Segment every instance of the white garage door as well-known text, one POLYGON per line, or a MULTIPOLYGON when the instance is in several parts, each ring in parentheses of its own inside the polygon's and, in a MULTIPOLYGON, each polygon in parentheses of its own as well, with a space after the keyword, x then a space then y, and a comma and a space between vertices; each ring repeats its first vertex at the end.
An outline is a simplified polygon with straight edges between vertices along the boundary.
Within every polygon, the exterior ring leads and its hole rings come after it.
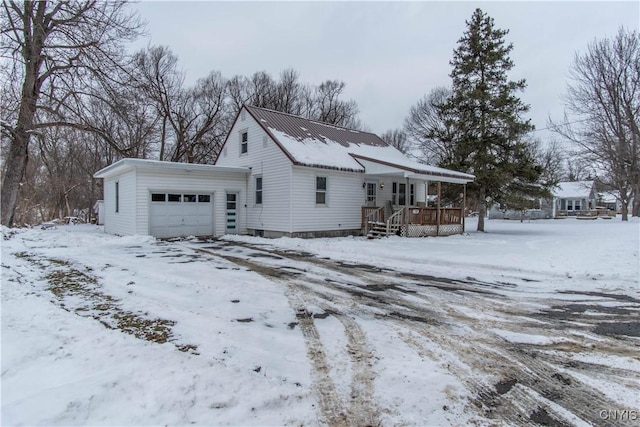
POLYGON ((155 237, 163 238, 187 236, 204 236, 213 234, 213 211, 212 194, 207 194, 168 192, 155 192, 151 194, 150 207, 150 234, 155 237))

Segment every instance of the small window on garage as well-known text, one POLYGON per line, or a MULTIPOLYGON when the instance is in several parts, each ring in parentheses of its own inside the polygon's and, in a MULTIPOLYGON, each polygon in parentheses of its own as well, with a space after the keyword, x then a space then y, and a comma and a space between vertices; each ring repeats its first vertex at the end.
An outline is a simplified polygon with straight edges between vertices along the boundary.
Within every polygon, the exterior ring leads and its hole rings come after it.
POLYGON ((198 197, 194 194, 184 194, 183 197, 183 202, 194 203, 196 202, 197 198, 198 197))
POLYGON ((171 202, 180 202, 181 200, 181 194, 168 194, 168 201, 171 202))
POLYGON ((201 203, 209 203, 210 201, 210 195, 198 195, 198 202, 201 203))
POLYGON ((119 211, 119 182, 115 182, 115 212, 118 213, 119 211))
POLYGON ((165 202, 166 200, 166 194, 164 193, 152 193, 151 198, 152 201, 155 202, 165 202))

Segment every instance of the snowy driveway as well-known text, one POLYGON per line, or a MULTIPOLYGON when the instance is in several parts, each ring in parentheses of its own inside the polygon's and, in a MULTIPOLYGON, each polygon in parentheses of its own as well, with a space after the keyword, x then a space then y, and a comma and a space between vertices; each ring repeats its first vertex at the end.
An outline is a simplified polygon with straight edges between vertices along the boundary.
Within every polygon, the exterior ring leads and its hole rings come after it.
MULTIPOLYGON (((600 424, 617 415, 622 424, 635 421, 638 387, 638 348, 640 300, 626 295, 589 291, 566 291, 553 295, 524 292, 511 282, 488 283, 473 279, 457 280, 402 272, 368 265, 343 263, 301 252, 281 250, 240 242, 214 241, 195 246, 199 253, 224 258, 282 285, 302 331, 313 373, 313 387, 319 402, 322 419, 331 425, 383 425, 401 414, 392 414, 395 398, 388 385, 401 381, 408 383, 401 396, 419 406, 422 399, 430 399, 430 389, 446 389, 432 373, 443 372, 458 380, 451 382, 445 395, 454 402, 465 398, 464 412, 477 414, 466 421, 493 420, 511 425, 532 423, 561 425, 600 424), (399 353, 401 348, 411 348, 413 358, 399 353), (397 378, 409 372, 413 377, 397 378), (626 419, 618 414, 628 410, 626 419), (635 364, 624 363, 631 358, 635 364)), ((443 403, 442 412, 446 415, 450 405, 443 403)), ((448 421, 456 423, 453 415, 448 421)))
POLYGON ((584 225, 577 222, 492 223, 495 232, 438 239, 263 239, 232 235, 221 240, 158 241, 146 236, 111 237, 95 226, 64 226, 49 230, 2 230, 2 423, 8 425, 427 425, 636 425, 638 416, 640 319, 637 224, 601 223, 584 225), (579 259, 572 257, 584 244, 585 229, 604 251, 584 251, 579 259), (602 236, 612 236, 611 246, 602 236))

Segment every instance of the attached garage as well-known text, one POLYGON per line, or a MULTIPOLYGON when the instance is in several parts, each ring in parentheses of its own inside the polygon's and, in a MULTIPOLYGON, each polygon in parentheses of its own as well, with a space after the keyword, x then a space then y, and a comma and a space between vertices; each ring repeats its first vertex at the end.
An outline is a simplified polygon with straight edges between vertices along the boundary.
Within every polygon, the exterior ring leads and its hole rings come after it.
POLYGON ((105 212, 105 232, 122 235, 136 234, 149 235, 160 238, 192 236, 215 236, 236 232, 241 233, 245 231, 244 204, 239 201, 246 199, 246 176, 251 170, 244 168, 177 163, 138 159, 124 159, 96 173, 94 177, 103 179, 105 212), (236 200, 231 205, 228 200, 236 200))

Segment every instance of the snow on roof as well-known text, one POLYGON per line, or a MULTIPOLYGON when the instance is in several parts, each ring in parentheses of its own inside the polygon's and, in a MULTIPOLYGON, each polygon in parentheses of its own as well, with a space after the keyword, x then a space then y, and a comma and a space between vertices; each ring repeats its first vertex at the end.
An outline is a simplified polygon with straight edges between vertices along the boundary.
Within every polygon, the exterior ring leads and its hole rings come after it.
POLYGON ((557 188, 553 191, 553 196, 557 198, 589 198, 593 187, 594 181, 583 181, 563 182, 559 183, 557 188))
POLYGON ((244 168, 202 164, 184 163, 133 158, 124 158, 102 169, 94 174, 94 178, 105 178, 117 173, 120 173, 125 170, 136 168, 145 168, 159 169, 157 168, 171 169, 195 172, 195 171, 204 172, 233 172, 248 173, 250 169, 244 168))
POLYGON ((288 114, 250 106, 246 106, 249 112, 277 142, 294 163, 307 166, 329 168, 352 171, 365 172, 365 166, 357 159, 362 159, 395 167, 417 174, 449 176, 464 180, 470 181, 474 179, 473 175, 463 173, 428 165, 414 161, 373 133, 349 129, 319 122, 288 114))

